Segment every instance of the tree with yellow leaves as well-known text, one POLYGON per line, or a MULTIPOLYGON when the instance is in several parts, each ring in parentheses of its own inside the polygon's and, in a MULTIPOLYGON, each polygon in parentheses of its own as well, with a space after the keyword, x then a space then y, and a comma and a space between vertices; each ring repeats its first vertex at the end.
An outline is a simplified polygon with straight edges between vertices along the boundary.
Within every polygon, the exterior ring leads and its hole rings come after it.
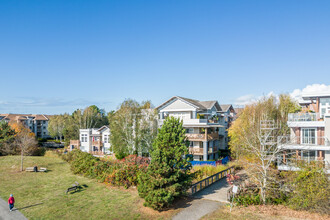
POLYGON ((283 136, 289 134, 289 129, 287 125, 287 120, 288 114, 299 110, 298 104, 287 95, 280 95, 278 101, 275 96, 265 97, 257 102, 246 106, 238 118, 229 129, 230 147, 232 154, 243 166, 251 179, 258 186, 261 199, 265 205, 267 194, 275 183, 276 185, 274 175, 275 171, 272 167, 281 149, 277 147, 278 138, 283 136))
POLYGON ((15 132, 16 132, 15 137, 14 143, 13 144, 20 150, 21 156, 21 169, 19 170, 23 171, 23 161, 24 155, 30 155, 35 151, 37 150, 37 141, 34 133, 32 132, 22 124, 20 123, 10 123, 10 125, 15 132))

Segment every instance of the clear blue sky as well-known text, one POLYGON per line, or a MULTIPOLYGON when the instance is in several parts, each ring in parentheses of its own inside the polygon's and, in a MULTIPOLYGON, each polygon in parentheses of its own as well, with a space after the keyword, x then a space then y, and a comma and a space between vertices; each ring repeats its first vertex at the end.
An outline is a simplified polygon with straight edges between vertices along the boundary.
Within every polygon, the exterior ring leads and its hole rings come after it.
POLYGON ((26 1, 0 0, 0 113, 65 113, 94 103, 108 111, 114 109, 126 98, 132 98, 138 101, 149 100, 156 106, 175 95, 204 100, 217 100, 221 103, 234 103, 237 98, 247 95, 263 95, 272 91, 276 93, 289 92, 316 83, 330 84, 330 1, 305 1, 301 0, 289 1, 246 1, 203 0, 147 1, 114 1, 52 0, 26 1))

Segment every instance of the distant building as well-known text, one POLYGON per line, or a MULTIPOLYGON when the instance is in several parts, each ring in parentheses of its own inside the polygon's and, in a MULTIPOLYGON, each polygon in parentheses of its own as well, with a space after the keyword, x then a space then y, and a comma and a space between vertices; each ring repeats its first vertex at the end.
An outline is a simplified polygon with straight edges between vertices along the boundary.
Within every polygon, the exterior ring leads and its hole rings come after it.
POLYGON ((290 129, 290 136, 280 138, 278 147, 282 149, 283 153, 278 159, 278 170, 296 170, 299 168, 295 165, 298 160, 308 163, 312 161, 318 161, 322 163, 329 173, 330 171, 330 98, 330 94, 305 94, 301 97, 304 99, 298 103, 304 108, 298 113, 292 113, 288 115, 288 121, 287 123, 290 129))
POLYGON ((228 142, 226 129, 229 127, 235 113, 231 105, 223 105, 223 110, 217 101, 200 101, 177 96, 173 97, 156 108, 158 110, 159 116, 158 125, 161 127, 165 119, 171 116, 182 119, 184 128, 186 129, 186 135, 189 142, 190 142, 189 153, 193 155, 194 160, 208 160, 217 159, 219 156, 219 150, 223 149, 228 149, 228 142))
POLYGON ((74 140, 70 141, 70 148, 71 150, 77 148, 81 150, 82 151, 90 153, 96 155, 100 155, 112 153, 110 147, 110 131, 109 127, 105 126, 100 127, 102 128, 81 129, 80 130, 80 139, 78 140, 74 140))
POLYGON ((32 132, 36 135, 37 138, 49 138, 48 128, 49 116, 48 116, 41 114, 0 114, 0 120, 7 121, 5 122, 19 123, 23 124, 26 127, 32 132))

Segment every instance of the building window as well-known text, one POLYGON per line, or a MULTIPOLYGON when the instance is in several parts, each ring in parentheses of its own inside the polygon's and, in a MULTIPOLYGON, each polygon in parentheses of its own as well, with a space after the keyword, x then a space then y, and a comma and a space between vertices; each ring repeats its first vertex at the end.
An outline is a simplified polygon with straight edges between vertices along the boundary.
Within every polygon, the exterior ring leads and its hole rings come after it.
POLYGON ((87 134, 81 134, 81 142, 87 142, 87 134))
POLYGON ((302 144, 316 144, 316 129, 312 129, 302 128, 302 135, 301 139, 302 144))
POLYGON ((320 104, 322 105, 326 105, 326 104, 330 105, 330 98, 320 98, 320 104))
POLYGON ((108 135, 104 135, 104 143, 108 143, 109 139, 109 136, 108 135))

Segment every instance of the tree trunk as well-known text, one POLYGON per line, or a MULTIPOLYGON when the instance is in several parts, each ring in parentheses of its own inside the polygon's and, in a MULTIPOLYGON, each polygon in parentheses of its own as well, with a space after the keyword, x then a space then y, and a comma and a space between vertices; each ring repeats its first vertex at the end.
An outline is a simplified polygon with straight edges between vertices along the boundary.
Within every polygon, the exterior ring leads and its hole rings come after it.
POLYGON ((19 171, 23 171, 23 148, 21 145, 21 170, 19 171))

